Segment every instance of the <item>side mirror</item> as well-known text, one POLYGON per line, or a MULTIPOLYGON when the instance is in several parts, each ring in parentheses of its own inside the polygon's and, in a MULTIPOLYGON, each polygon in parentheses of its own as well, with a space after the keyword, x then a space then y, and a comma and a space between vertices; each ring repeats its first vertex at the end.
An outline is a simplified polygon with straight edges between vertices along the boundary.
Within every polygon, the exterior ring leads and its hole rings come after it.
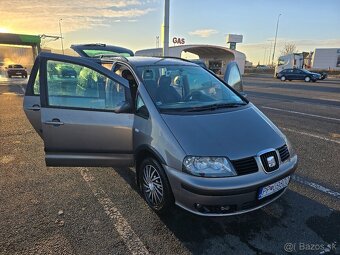
POLYGON ((131 104, 128 102, 126 101, 124 102, 120 105, 116 107, 115 106, 114 112, 117 113, 130 113, 132 110, 131 104))
POLYGON ((227 66, 226 71, 224 76, 224 80, 229 86, 233 87, 236 91, 241 92, 243 92, 243 85, 240 71, 236 62, 230 62, 227 66))
POLYGON ((245 98, 247 98, 247 94, 246 93, 242 91, 243 92, 239 92, 240 94, 241 95, 245 98))
POLYGON ((142 106, 138 109, 137 110, 136 114, 137 114, 143 117, 147 118, 149 117, 149 113, 145 105, 142 106))

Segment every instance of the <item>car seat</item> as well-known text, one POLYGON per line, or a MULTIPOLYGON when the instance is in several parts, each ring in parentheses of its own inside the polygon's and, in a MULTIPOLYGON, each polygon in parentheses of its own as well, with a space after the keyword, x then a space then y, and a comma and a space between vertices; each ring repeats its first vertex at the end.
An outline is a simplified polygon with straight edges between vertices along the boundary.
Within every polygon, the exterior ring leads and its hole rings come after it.
POLYGON ((171 78, 172 77, 163 75, 163 76, 160 77, 158 82, 157 97, 157 101, 159 101, 163 103, 172 103, 180 101, 181 98, 176 89, 171 86, 171 78))

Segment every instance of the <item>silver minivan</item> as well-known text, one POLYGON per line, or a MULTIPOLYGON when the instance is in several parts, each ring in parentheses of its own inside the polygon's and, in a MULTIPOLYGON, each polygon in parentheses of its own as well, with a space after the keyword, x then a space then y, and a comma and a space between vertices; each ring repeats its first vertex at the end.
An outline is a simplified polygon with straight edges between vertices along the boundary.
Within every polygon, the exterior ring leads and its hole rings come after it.
POLYGON ((31 124, 44 142, 46 166, 89 167, 135 167, 138 186, 143 197, 151 208, 158 213, 165 213, 175 204, 195 214, 206 216, 223 216, 244 213, 263 207, 280 197, 287 188, 291 177, 297 166, 297 157, 291 145, 285 136, 266 116, 247 100, 242 92, 241 76, 236 63, 232 62, 226 67, 224 81, 209 71, 189 61, 173 58, 149 57, 106 57, 101 55, 100 58, 74 57, 49 53, 41 53, 36 60, 27 87, 24 100, 24 110, 31 124))

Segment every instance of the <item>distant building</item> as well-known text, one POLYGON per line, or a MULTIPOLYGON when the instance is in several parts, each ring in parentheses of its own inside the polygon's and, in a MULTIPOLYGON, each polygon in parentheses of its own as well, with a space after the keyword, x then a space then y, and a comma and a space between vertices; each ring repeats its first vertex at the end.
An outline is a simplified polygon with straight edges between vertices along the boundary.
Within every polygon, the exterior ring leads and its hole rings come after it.
MULTIPOLYGON (((244 53, 228 48, 222 46, 210 45, 182 45, 178 46, 169 47, 169 56, 176 57, 183 57, 182 54, 192 54, 196 56, 205 63, 208 68, 214 72, 219 75, 224 75, 226 68, 227 64, 232 61, 236 61, 242 74, 244 73, 246 57, 244 53)), ((162 56, 162 48, 154 48, 152 49, 148 49, 136 51, 135 56, 162 56)))
POLYGON ((336 70, 340 70, 340 48, 318 48, 313 52, 311 67, 314 69, 321 69, 336 70))

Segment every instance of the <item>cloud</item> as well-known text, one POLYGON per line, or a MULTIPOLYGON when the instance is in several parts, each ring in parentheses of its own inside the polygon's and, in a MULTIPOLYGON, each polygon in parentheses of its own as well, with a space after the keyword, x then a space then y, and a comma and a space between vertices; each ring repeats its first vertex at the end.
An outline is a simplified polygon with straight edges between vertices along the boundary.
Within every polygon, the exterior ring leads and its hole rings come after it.
POLYGON ((79 1, 61 0, 47 0, 43 1, 39 0, 31 0, 26 2, 9 0, 1 0, 0 16, 1 18, 0 26, 17 33, 48 34, 57 34, 59 30, 58 23, 59 19, 62 19, 63 28, 63 32, 70 32, 82 29, 87 29, 99 26, 106 26, 111 22, 118 20, 134 20, 138 17, 146 15, 155 10, 147 6, 147 0, 83 0, 79 1))
POLYGON ((214 34, 217 34, 218 32, 217 30, 211 29, 199 29, 201 30, 197 30, 190 32, 189 31, 189 35, 202 37, 205 38, 209 37, 214 34))

